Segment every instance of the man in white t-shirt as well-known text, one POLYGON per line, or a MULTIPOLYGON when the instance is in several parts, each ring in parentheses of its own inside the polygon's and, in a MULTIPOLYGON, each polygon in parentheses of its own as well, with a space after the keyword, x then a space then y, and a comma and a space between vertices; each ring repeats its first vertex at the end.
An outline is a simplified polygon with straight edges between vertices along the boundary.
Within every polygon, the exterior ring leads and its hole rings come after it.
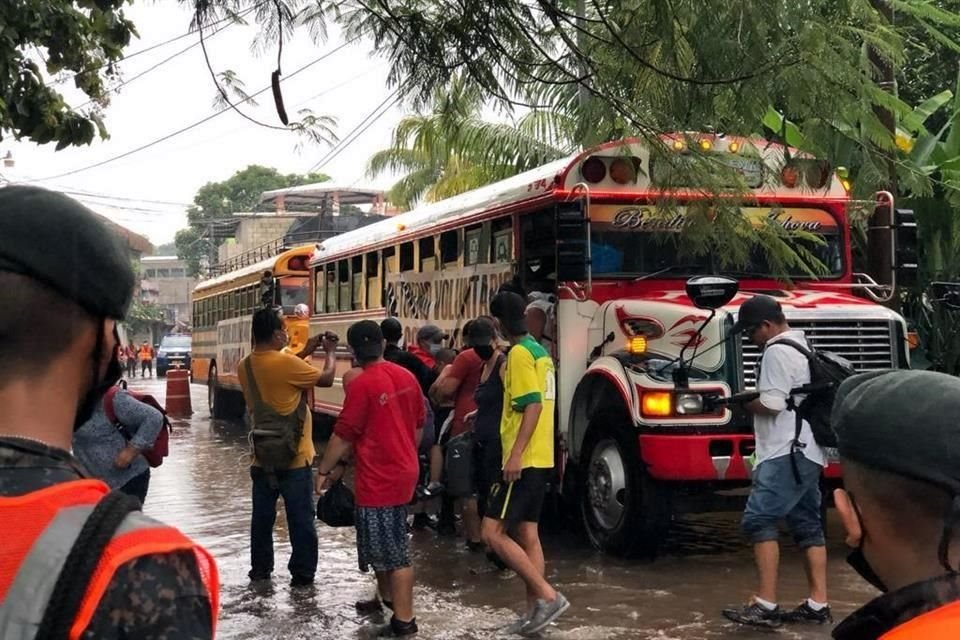
MULTIPOLYGON (((806 356, 789 342, 808 349, 804 333, 790 328, 779 303, 770 296, 756 295, 741 306, 734 333, 743 332, 753 344, 763 348, 757 383, 758 398, 746 404, 745 408, 753 414, 756 446, 752 488, 742 520, 742 528, 753 544, 760 584, 757 592, 751 602, 741 607, 723 610, 724 616, 737 623, 766 627, 780 626, 784 622, 826 623, 832 621, 826 590, 826 553, 821 512, 820 480, 826 457, 823 450, 815 443, 809 423, 803 422, 799 439, 796 438, 796 415, 789 400, 791 390, 811 382, 810 369, 806 356), (810 596, 792 611, 784 611, 777 605, 777 583, 779 563, 779 524, 784 520, 798 546, 803 550, 810 596)), ((798 404, 803 397, 795 396, 793 400, 798 404)))

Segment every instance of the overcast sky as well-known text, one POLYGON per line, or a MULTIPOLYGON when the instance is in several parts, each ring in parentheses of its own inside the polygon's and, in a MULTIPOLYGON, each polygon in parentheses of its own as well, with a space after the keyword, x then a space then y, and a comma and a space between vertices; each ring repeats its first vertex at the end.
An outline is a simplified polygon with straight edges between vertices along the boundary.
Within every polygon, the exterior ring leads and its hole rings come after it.
MULTIPOLYGON (((205 123, 129 157, 68 176, 36 182, 53 188, 113 197, 76 196, 107 217, 148 236, 155 245, 172 240, 176 231, 186 225, 184 211, 198 188, 208 181, 220 181, 252 163, 274 167, 285 173, 305 173, 329 151, 309 144, 297 152, 297 135, 262 128, 229 111, 205 123)), ((13 182, 50 178, 109 159, 195 123, 214 113, 213 99, 216 92, 198 46, 121 87, 104 115, 111 139, 56 152, 53 144, 40 147, 30 142, 0 141, 0 156, 11 150, 17 166, 0 171, 13 182)), ((286 108, 293 121, 297 110, 308 106, 314 113, 334 116, 339 120, 338 133, 343 138, 392 92, 386 86, 386 62, 370 56, 371 43, 358 41, 282 84, 286 108)), ((245 82, 249 94, 268 85, 276 62, 276 48, 257 56, 250 49, 256 28, 234 25, 206 40, 216 71, 231 69, 245 82)), ((370 181, 364 176, 366 161, 373 152, 387 146, 392 129, 402 114, 392 108, 322 170, 339 183, 389 187, 391 177, 370 181)), ((126 10, 141 34, 127 49, 128 55, 188 32, 191 13, 174 2, 152 4, 137 2, 126 10)), ((284 76, 342 44, 338 34, 331 31, 328 42, 315 45, 304 31, 283 47, 284 76)), ((120 63, 124 78, 129 79, 198 41, 194 34, 120 63)), ((279 124, 269 91, 258 100, 259 107, 243 106, 244 110, 264 121, 279 124)), ((67 82, 65 95, 72 105, 81 104, 86 100, 67 82)))

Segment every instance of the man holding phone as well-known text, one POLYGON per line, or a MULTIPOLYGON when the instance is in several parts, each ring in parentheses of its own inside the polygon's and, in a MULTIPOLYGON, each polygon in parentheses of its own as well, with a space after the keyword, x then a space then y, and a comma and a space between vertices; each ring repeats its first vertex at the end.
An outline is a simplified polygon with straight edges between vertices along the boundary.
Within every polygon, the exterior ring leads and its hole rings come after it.
MULTIPOLYGON (((268 473, 254 458, 251 468, 252 490, 251 561, 250 580, 269 580, 274 568, 273 535, 277 498, 283 497, 293 553, 288 564, 292 586, 305 586, 313 583, 318 561, 318 541, 314 523, 314 510, 312 464, 316 455, 312 435, 312 414, 308 407, 304 414, 297 453, 288 467, 268 473)), ((301 352, 296 355, 282 352, 289 340, 282 315, 276 309, 267 307, 254 314, 252 324, 253 352, 238 365, 238 373, 248 408, 253 414, 257 399, 278 414, 288 416, 299 410, 305 392, 316 386, 331 387, 335 376, 337 336, 328 332, 309 339, 301 352), (303 360, 321 346, 326 355, 322 371, 303 360)))

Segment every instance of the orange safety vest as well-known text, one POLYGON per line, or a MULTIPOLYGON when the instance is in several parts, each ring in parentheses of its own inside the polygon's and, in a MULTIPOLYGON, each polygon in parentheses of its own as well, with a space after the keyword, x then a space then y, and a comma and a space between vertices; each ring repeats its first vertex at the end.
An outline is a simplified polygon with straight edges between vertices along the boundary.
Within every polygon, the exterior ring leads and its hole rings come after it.
POLYGON ((139 351, 139 357, 140 361, 149 361, 153 359, 152 347, 146 346, 142 346, 139 351))
POLYGON ((946 605, 911 619, 881 636, 881 640, 955 640, 960 638, 960 600, 946 605))
MULTIPOLYGON (((0 497, 0 570, 0 638, 15 640, 30 640, 34 638, 65 561, 84 524, 96 505, 110 490, 104 482, 89 479, 61 483, 18 497, 0 497)), ((70 640, 79 639, 91 620, 116 571, 131 560, 148 555, 192 550, 210 599, 212 620, 215 629, 219 606, 218 600, 219 588, 217 567, 211 555, 176 529, 156 521, 135 510, 127 515, 104 550, 83 599, 69 634, 70 640)))

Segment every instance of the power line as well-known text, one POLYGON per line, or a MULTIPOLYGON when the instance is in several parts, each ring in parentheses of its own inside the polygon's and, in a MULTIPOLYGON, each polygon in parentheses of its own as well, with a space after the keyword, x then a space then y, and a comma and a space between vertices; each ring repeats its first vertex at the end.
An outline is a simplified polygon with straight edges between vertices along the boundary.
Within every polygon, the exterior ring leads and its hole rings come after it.
MULTIPOLYGON (((167 40, 129 54, 114 63, 119 63, 124 62, 139 55, 150 52, 183 39, 195 33, 193 29, 167 40)), ((80 73, 74 73, 64 77, 52 79, 50 84, 62 84, 76 77, 80 73)), ((84 72, 90 72, 97 71, 115 62, 111 61, 84 70, 84 72)), ((213 22, 211 26, 223 23, 228 21, 234 22, 237 16, 229 16, 213 22)), ((252 11, 267 3, 266 1, 251 8, 249 11, 252 11)))
MULTIPOLYGON (((193 129, 231 110, 233 107, 227 106, 200 120, 133 149, 96 163, 59 174, 34 180, 37 182, 57 179, 94 169, 133 155, 193 129)), ((280 79, 281 82, 288 80, 336 53, 354 42, 358 38, 354 38, 343 43, 331 51, 304 65, 288 75, 280 79)), ((246 102, 270 90, 271 84, 243 99, 241 103, 246 102)))
POLYGON ((369 114, 348 133, 347 136, 331 149, 330 152, 310 168, 307 173, 311 173, 319 170, 331 161, 351 144, 400 100, 400 94, 402 87, 399 87, 390 94, 369 114))
MULTIPOLYGON (((171 55, 141 72, 129 78, 123 80, 106 91, 107 94, 116 93, 121 88, 148 74, 167 63, 186 53, 200 44, 202 40, 198 39, 197 41, 171 55)), ((232 21, 227 24, 217 29, 208 37, 212 37, 218 34, 237 23, 232 21)), ((95 102, 96 101, 92 99, 76 107, 70 107, 75 111, 83 108, 95 102)), ((250 8, 245 12, 237 16, 238 19, 252 12, 255 8, 250 8)))

